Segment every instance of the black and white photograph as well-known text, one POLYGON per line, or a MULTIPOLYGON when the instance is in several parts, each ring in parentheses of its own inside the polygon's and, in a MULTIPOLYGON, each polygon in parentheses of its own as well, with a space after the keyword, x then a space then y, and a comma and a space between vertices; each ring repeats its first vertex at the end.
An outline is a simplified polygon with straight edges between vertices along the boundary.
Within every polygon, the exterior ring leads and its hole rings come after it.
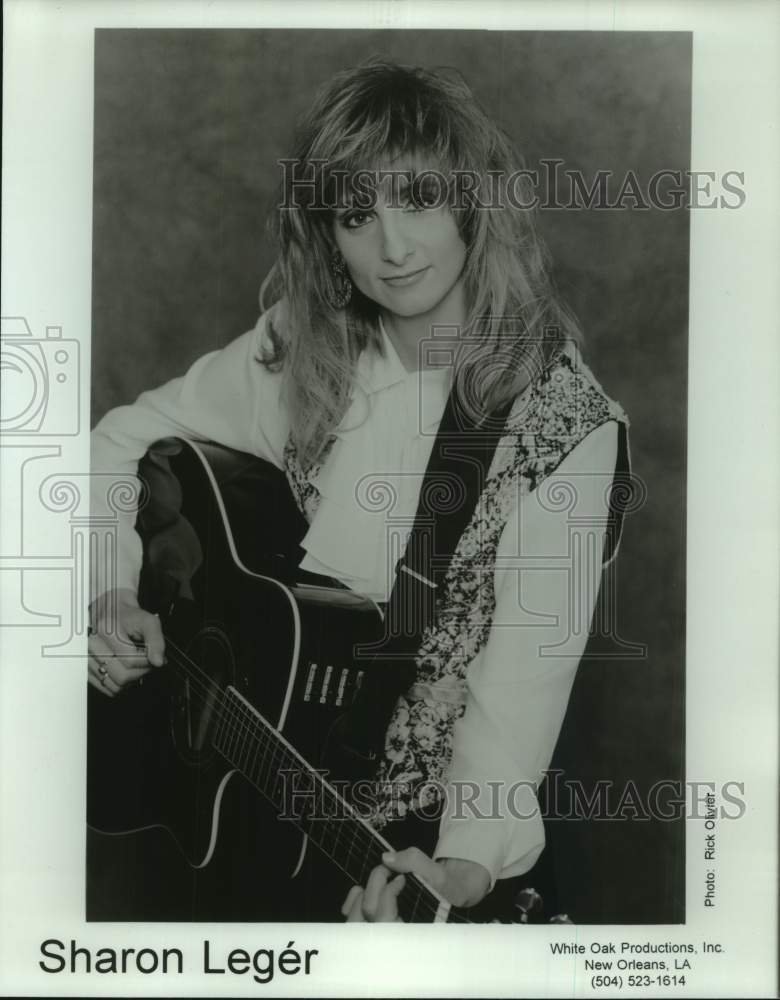
MULTIPOLYGON (((777 469, 777 350, 766 278, 778 263, 769 163, 770 86, 740 115, 758 81, 722 64, 727 12, 712 21, 642 3, 547 16, 453 2, 454 22, 405 3, 275 5, 78 4, 63 12, 15 2, 7 77, 13 146, 5 141, 3 339, 1 622, 4 808, 0 880, 21 916, 0 903, 10 958, 0 983, 25 995, 223 995, 274 988, 284 995, 387 993, 588 995, 599 990, 735 996, 741 982, 763 997, 777 987, 777 469), (49 107, 32 115, 23 40, 33 38, 49 107), (8 767, 14 740, 29 762, 24 781, 8 767), (713 97, 739 78, 733 101, 713 97)), ((771 4, 746 5, 763 36, 756 65, 777 66, 771 4)), ((744 60, 750 29, 739 23, 733 48, 744 60)))
POLYGON ((140 464, 145 503, 119 521, 114 577, 96 580, 91 594, 88 917, 96 919, 352 920, 473 918, 633 923, 684 920, 683 783, 685 643, 685 468, 691 38, 689 33, 420 32, 107 30, 96 32, 92 362, 94 517, 140 464))

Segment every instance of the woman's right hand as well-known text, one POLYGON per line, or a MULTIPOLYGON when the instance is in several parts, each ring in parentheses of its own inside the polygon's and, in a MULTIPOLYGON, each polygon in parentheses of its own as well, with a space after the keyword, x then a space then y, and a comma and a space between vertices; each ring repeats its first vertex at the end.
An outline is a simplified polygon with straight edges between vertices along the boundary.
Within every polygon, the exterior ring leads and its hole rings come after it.
POLYGON ((99 692, 113 698, 127 685, 139 681, 151 668, 163 666, 165 645, 159 617, 140 608, 135 593, 127 589, 117 589, 105 593, 90 606, 90 625, 88 643, 88 680, 99 692))

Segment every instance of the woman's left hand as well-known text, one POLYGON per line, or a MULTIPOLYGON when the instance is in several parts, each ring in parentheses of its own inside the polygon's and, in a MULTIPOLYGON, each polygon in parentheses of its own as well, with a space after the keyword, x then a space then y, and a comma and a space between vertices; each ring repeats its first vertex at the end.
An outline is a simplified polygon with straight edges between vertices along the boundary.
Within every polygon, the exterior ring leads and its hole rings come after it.
POLYGON ((490 875, 484 867, 476 862, 452 858, 434 860, 417 848, 412 847, 398 852, 387 852, 382 855, 382 864, 372 870, 364 889, 355 885, 349 892, 340 910, 349 922, 399 921, 397 899, 405 884, 404 873, 411 873, 422 878, 443 897, 455 906, 473 906, 487 894, 490 884, 490 875))

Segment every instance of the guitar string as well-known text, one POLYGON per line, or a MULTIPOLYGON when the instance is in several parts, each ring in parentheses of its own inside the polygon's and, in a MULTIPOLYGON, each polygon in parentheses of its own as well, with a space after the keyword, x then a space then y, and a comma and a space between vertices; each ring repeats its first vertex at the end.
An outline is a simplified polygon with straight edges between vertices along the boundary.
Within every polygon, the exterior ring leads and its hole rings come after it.
MULTIPOLYGON (((263 759, 268 761, 267 776, 269 780, 274 772, 279 777, 278 766, 285 762, 295 763, 295 757, 279 739, 264 733, 268 725, 239 701, 237 709, 219 701, 216 693, 226 695, 192 658, 172 640, 166 636, 166 641, 175 661, 187 661, 177 663, 207 701, 210 696, 214 698, 216 708, 215 715, 218 721, 223 723, 223 732, 227 731, 228 741, 225 747, 226 756, 234 751, 242 735, 252 736, 263 751, 263 759), (277 746, 280 750, 280 760, 276 762, 277 746)), ((348 847, 347 860, 354 846, 361 847, 365 853, 361 871, 373 853, 378 864, 384 847, 379 848, 376 834, 366 828, 356 814, 348 819, 354 826, 348 847)), ((431 902, 428 888, 412 876, 407 882, 407 888, 413 890, 416 898, 412 907, 412 916, 420 908, 433 918, 439 910, 439 902, 431 902)), ((319 784, 326 797, 334 797, 321 775, 315 769, 309 769, 305 772, 314 785, 319 784)), ((262 761, 255 780, 247 774, 258 789, 273 799, 273 786, 270 792, 264 787, 265 781, 262 776, 263 766, 262 761)), ((332 859, 346 874, 351 875, 333 855, 332 859)), ((238 768, 244 773, 249 761, 248 757, 247 764, 238 768)), ((350 805, 344 801, 346 809, 354 813, 350 805)), ((335 826, 337 833, 334 844, 338 841, 339 826, 335 826)), ((315 845, 325 850, 312 835, 315 845)), ((325 827, 332 822, 329 818, 325 827)), ((297 820, 303 825, 304 820, 297 820)))
MULTIPOLYGON (((231 725, 229 746, 233 743, 233 739, 243 732, 255 736, 255 742, 264 747, 279 745, 282 750, 280 763, 286 759, 290 761, 294 760, 294 755, 287 751, 283 743, 279 744, 278 739, 266 739, 257 724, 268 728, 268 724, 253 714, 239 702, 239 712, 243 717, 237 726, 231 725)), ((371 853, 375 854, 374 862, 379 863, 381 852, 377 846, 377 834, 365 827, 356 815, 349 819, 354 826, 351 839, 347 844, 347 855, 344 863, 348 862, 354 846, 362 846, 366 853, 361 862, 361 878, 370 860, 371 853), (359 845, 355 844, 356 838, 364 842, 359 845)), ((415 899, 411 909, 412 916, 422 904, 423 909, 433 920, 439 909, 439 902, 431 903, 428 888, 412 875, 409 888, 414 890, 415 899)), ((330 820, 326 820, 322 841, 318 844, 316 837, 312 836, 313 843, 325 852, 329 853, 323 845, 329 824, 336 832, 331 857, 338 867, 348 875, 352 874, 340 863, 335 855, 335 849, 341 829, 341 825, 333 825, 330 820)), ((321 776, 315 771, 308 769, 305 773, 310 777, 313 783, 319 783, 324 791, 329 792, 328 788, 321 776)), ((248 774, 252 783, 271 798, 264 785, 261 767, 255 780, 248 774), (263 784, 258 785, 257 781, 261 781, 263 784)), ((175 643, 171 643, 196 671, 202 673, 201 668, 185 653, 177 647, 175 643)), ((237 714, 234 710, 219 708, 221 719, 229 718, 232 722, 237 714)), ((268 770, 268 778, 274 771, 273 762, 277 751, 272 749, 268 770)), ((350 812, 354 812, 347 802, 343 803, 350 812)), ((247 764, 241 767, 242 771, 250 763, 247 758, 247 764)), ((267 752, 263 756, 269 758, 267 752)), ((240 762, 240 754, 236 761, 240 762)), ((384 843, 381 849, 385 849, 384 843)))

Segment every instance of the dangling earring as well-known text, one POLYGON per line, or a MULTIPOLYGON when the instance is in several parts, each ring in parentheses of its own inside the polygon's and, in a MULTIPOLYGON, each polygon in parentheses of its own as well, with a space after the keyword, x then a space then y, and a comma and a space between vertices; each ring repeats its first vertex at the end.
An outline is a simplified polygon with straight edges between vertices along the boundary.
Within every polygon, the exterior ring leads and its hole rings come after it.
POLYGON ((334 309, 339 310, 344 309, 351 299, 352 293, 352 283, 347 272, 346 261, 337 249, 332 256, 330 264, 333 290, 329 298, 330 302, 334 309))

